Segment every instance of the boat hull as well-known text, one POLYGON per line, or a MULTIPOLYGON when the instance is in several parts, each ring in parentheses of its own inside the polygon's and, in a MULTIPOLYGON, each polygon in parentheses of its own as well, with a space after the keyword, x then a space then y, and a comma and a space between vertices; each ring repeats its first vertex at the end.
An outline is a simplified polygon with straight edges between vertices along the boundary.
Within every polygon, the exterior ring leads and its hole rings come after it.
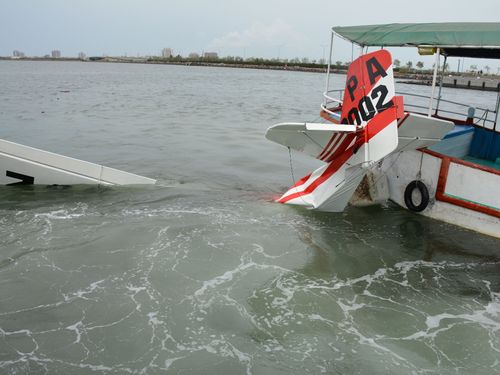
POLYGON ((394 154, 384 159, 377 172, 386 176, 388 187, 388 198, 402 207, 409 210, 405 197, 405 192, 412 181, 421 181, 427 189, 429 194, 429 200, 427 205, 420 214, 495 237, 500 238, 500 196, 496 193, 500 184, 500 171, 464 161, 458 158, 451 157, 428 150, 412 150, 394 154))

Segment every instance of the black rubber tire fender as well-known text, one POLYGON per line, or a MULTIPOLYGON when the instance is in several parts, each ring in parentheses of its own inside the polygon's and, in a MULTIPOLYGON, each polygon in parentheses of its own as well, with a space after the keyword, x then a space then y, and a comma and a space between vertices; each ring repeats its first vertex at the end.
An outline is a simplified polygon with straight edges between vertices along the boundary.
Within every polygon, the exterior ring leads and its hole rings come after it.
POLYGON ((407 186, 404 193, 404 200, 407 207, 410 211, 419 212, 423 211, 428 205, 429 201, 429 192, 425 184, 421 181, 417 180, 412 180, 407 186), (418 189, 421 195, 421 201, 419 205, 415 205, 412 198, 412 194, 414 189, 418 189))

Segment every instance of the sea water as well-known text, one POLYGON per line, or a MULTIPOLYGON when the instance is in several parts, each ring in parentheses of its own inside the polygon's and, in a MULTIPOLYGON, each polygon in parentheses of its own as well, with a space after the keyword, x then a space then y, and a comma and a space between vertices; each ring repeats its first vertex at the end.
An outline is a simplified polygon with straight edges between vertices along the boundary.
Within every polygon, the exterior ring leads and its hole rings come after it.
MULTIPOLYGON (((299 178, 317 167, 319 162, 289 151, 264 139, 266 127, 284 121, 314 121, 318 116, 325 75, 311 73, 155 65, 61 62, 0 62, 0 138, 155 178, 158 185, 142 187, 0 187, 0 374, 70 374, 448 374, 500 374, 500 241, 408 212, 392 204, 364 208, 350 207, 343 213, 319 213, 272 202, 299 178)), ((494 100, 494 93, 447 89, 448 94, 475 105, 494 100)), ((404 90, 426 94, 431 88, 405 85, 404 90)), ((340 88, 344 77, 336 77, 340 88)))

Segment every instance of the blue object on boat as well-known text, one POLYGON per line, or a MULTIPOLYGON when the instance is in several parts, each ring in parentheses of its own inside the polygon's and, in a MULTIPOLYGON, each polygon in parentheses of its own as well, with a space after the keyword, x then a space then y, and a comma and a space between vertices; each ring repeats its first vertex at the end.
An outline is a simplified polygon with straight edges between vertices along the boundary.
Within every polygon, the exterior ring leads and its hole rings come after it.
POLYGON ((474 128, 474 134, 469 153, 472 157, 485 159, 493 161, 500 157, 500 133, 496 132, 497 131, 481 128, 474 128))
POLYGON ((470 125, 455 125, 455 126, 450 132, 445 135, 443 139, 447 139, 451 138, 465 134, 474 132, 474 127, 470 125))
POLYGON ((452 157, 458 158, 462 158, 466 157, 469 153, 470 147, 472 140, 474 131, 474 127, 469 125, 456 125, 450 132, 445 135, 441 141, 434 144, 429 147, 430 150, 452 157))
POLYGON ((340 122, 341 118, 341 117, 340 113, 335 112, 333 113, 328 113, 329 117, 330 117, 335 120, 339 122, 340 122))

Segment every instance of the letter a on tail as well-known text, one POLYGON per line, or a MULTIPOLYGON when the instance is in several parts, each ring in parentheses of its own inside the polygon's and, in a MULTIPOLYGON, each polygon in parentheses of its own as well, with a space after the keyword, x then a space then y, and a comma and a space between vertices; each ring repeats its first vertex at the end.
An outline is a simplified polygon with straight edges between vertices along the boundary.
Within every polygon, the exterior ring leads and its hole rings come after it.
POLYGON ((277 201, 282 203, 305 206, 312 209, 336 212, 344 210, 355 190, 371 165, 394 151, 398 144, 398 131, 397 127, 398 107, 402 112, 402 101, 395 96, 391 54, 384 49, 361 56, 351 63, 348 70, 343 102, 341 108, 341 124, 324 123, 324 129, 318 124, 281 124, 268 129, 267 138, 310 155, 316 151, 315 157, 325 162, 326 164, 300 180, 277 201), (322 145, 320 150, 317 145, 322 145))

